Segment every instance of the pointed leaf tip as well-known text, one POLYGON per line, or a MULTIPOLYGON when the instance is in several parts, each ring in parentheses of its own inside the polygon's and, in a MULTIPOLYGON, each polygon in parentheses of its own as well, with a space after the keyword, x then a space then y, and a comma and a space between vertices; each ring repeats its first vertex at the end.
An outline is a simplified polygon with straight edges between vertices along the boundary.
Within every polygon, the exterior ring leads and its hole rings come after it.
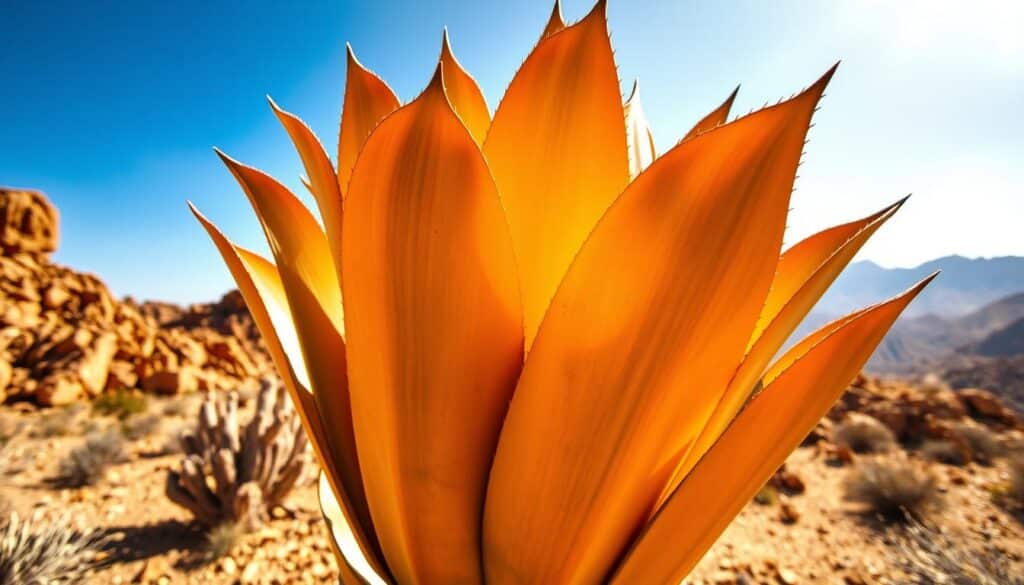
POLYGON ((478 145, 482 145, 491 124, 490 111, 482 92, 474 79, 459 62, 452 50, 449 36, 445 27, 442 42, 442 46, 439 59, 439 68, 443 67, 442 79, 444 92, 451 107, 456 113, 473 136, 474 140, 478 145))
POLYGON ((552 12, 542 34, 542 38, 543 38, 560 31, 566 27, 566 24, 562 16, 560 4, 560 0, 555 0, 552 12))
POLYGON ((814 96, 814 100, 818 100, 824 92, 838 68, 840 62, 837 61, 834 65, 827 70, 817 81, 806 89, 801 95, 805 95, 814 96))
POLYGON ((637 76, 634 81, 630 94, 626 101, 627 104, 632 102, 635 99, 639 99, 639 79, 637 76))

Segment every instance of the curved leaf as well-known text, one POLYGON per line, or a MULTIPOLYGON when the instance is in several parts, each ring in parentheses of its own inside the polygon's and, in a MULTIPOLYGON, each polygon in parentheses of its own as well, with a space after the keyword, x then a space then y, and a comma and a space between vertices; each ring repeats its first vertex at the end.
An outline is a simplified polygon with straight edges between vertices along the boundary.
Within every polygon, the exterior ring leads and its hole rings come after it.
POLYGON ((549 310, 527 361, 506 420, 492 471, 485 514, 485 557, 489 580, 536 583, 563 582, 594 583, 604 576, 648 517, 677 462, 699 432, 739 362, 770 285, 782 239, 792 185, 810 118, 831 73, 796 98, 683 142, 657 160, 631 184, 602 219, 576 257, 549 310), (523 478, 524 470, 541 470, 523 478))
POLYGON ((864 244, 903 204, 904 199, 866 218, 829 229, 814 235, 796 244, 781 256, 772 285, 754 331, 748 343, 748 351, 732 378, 718 405, 705 425, 697 441, 679 465, 663 494, 663 499, 679 484, 727 426, 748 399, 768 364, 799 324, 864 244))
POLYGON ((477 145, 482 145, 491 124, 490 113, 484 96, 472 76, 468 74, 455 57, 451 49, 447 29, 445 29, 443 35, 442 49, 440 59, 444 72, 445 91, 452 106, 471 134, 477 145))
POLYGON ((383 80, 367 69, 357 60, 350 45, 347 45, 347 64, 345 93, 339 135, 337 170, 339 189, 344 196, 347 192, 347 187, 358 156, 367 138, 381 120, 399 107, 399 100, 383 80))
POLYGON ((894 299, 859 312, 826 327, 814 345, 798 345, 789 352, 788 366, 747 406, 672 495, 645 529, 611 581, 613 585, 641 583, 680 583, 732 520, 811 430, 856 375, 900 313, 934 275, 894 299))
POLYGON ((606 25, 602 0, 586 18, 574 25, 541 40, 514 77, 498 109, 483 148, 507 214, 522 287, 527 349, 531 344, 539 324, 562 277, 579 248, 599 218, 629 181, 623 112, 618 79, 606 25))
POLYGON ((498 194, 481 153, 444 94, 440 65, 433 81, 419 98, 387 118, 370 137, 354 171, 347 200, 343 266, 347 311, 349 365, 356 436, 371 512, 390 568, 400 583, 482 583, 479 533, 486 479, 504 414, 522 364, 522 319, 513 253, 498 194))

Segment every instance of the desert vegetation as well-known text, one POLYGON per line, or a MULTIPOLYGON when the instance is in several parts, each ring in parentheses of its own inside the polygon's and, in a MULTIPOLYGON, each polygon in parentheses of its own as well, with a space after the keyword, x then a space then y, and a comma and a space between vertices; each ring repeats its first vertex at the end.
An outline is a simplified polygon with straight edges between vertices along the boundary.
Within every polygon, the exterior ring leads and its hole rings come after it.
POLYGON ((173 502, 188 509, 202 525, 214 529, 210 537, 216 541, 224 540, 224 535, 213 536, 219 530, 231 534, 259 527, 300 481, 307 477, 307 442, 295 413, 279 384, 264 380, 251 420, 243 426, 239 420, 239 396, 234 393, 209 395, 200 408, 194 430, 184 433, 181 440, 185 456, 178 470, 171 471, 167 479, 166 494, 173 502))
POLYGON ((904 456, 866 458, 859 460, 845 481, 845 496, 849 500, 867 505, 870 511, 889 521, 902 519, 908 516, 918 518, 922 517, 939 506, 940 500, 937 480, 933 473, 924 466, 904 456))

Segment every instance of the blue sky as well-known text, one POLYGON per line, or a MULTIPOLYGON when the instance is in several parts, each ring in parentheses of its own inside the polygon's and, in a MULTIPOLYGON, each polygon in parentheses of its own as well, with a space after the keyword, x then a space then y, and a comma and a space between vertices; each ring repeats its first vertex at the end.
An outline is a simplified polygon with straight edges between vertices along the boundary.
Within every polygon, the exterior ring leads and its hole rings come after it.
MULTIPOLYGON (((0 57, 0 184, 43 189, 60 208, 62 239, 57 261, 101 275, 117 294, 187 302, 213 299, 231 287, 230 277, 184 203, 190 198, 240 244, 266 249, 244 197, 210 148, 215 145, 242 161, 263 168, 300 192, 300 163, 263 97, 267 94, 309 122, 334 155, 344 78, 345 42, 350 41, 361 61, 387 79, 403 100, 414 97, 433 73, 443 26, 448 25, 455 53, 480 83, 493 110, 520 62, 534 43, 551 9, 548 0, 533 2, 180 2, 0 2, 6 39, 0 57)), ((1019 223, 1024 214, 1024 42, 1016 27, 1024 18, 1024 7, 1015 2, 704 2, 611 0, 608 13, 624 94, 636 76, 659 149, 665 149, 740 83, 735 115, 799 91, 840 58, 843 62, 819 113, 794 197, 788 243, 831 224, 863 216, 911 191, 916 195, 860 255, 886 266, 908 266, 952 252, 976 257, 1024 253, 1019 223)), ((589 11, 590 0, 567 0, 562 8, 572 21, 589 11)))

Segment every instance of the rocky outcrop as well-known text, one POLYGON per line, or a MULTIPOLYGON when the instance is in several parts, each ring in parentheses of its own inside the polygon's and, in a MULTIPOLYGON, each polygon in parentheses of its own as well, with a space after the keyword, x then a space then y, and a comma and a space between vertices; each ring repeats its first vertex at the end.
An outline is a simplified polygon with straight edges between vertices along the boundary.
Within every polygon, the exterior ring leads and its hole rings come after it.
POLYGON ((934 380, 913 384, 896 380, 884 380, 861 375, 855 380, 829 413, 827 418, 834 422, 842 420, 851 414, 873 417, 888 427, 896 437, 902 441, 951 438, 955 425, 967 418, 972 418, 998 430, 1023 429, 1022 421, 992 393, 977 389, 952 390, 944 383, 934 380))
POLYGON ((0 190, 0 208, 3 212, 3 254, 0 258, 0 401, 31 400, 44 405, 59 405, 94 396, 107 389, 136 388, 164 394, 240 387, 272 372, 269 360, 238 292, 228 293, 220 302, 183 308, 164 304, 143 304, 115 299, 101 279, 52 263, 47 255, 57 246, 56 210, 38 193, 0 190))
POLYGON ((58 216, 56 208, 40 193, 35 191, 0 188, 0 248, 5 255, 16 253, 47 254, 56 250, 58 242, 58 216))

